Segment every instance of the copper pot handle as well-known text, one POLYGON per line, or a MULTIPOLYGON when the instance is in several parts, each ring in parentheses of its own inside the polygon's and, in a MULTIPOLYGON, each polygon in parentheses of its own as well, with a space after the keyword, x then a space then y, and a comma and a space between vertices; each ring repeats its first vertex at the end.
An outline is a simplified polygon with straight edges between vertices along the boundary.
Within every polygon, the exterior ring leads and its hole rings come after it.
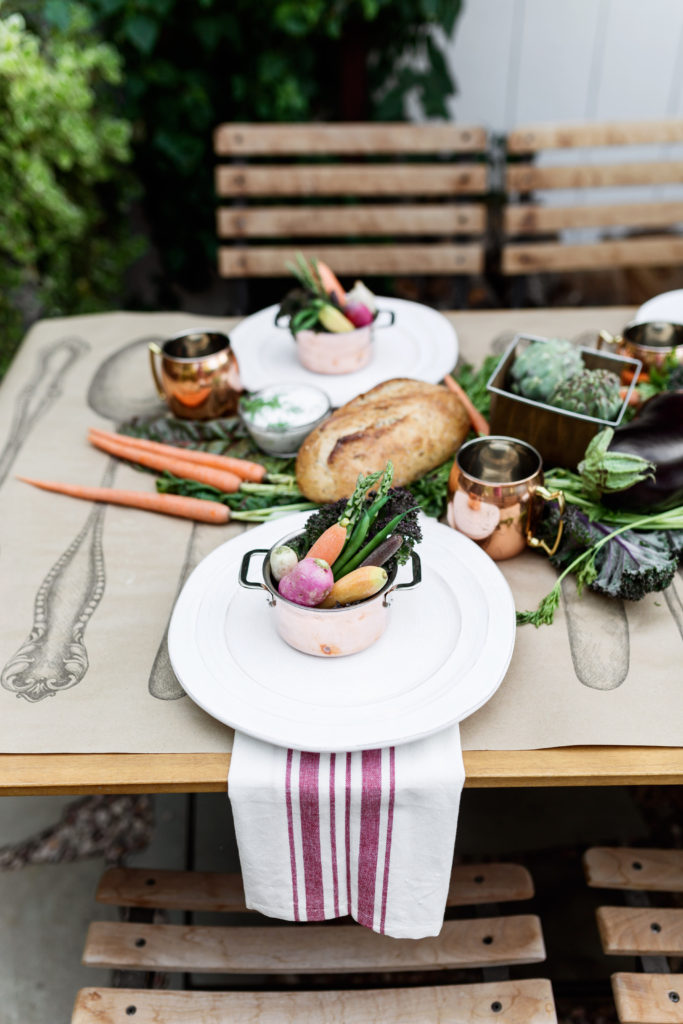
POLYGON ((159 345, 155 342, 149 342, 148 346, 151 371, 159 397, 164 401, 166 401, 166 396, 164 392, 158 376, 155 358, 162 355, 162 351, 159 345))
POLYGON ((550 492, 543 486, 539 486, 535 488, 534 497, 538 496, 545 501, 557 501, 560 514, 560 519, 556 536, 551 548, 546 542, 536 537, 533 531, 533 527, 529 524, 526 531, 526 539, 529 546, 533 548, 541 548, 550 556, 554 555, 557 550, 562 536, 564 523, 562 518, 565 508, 565 497, 562 491, 556 491, 550 492))

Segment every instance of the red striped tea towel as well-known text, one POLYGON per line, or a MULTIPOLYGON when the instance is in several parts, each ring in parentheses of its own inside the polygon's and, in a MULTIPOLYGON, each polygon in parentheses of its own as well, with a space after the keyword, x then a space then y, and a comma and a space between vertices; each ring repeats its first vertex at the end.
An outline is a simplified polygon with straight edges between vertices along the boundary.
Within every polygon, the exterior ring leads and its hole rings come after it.
POLYGON ((442 926, 452 864, 458 811, 464 776, 458 724, 420 741, 385 749, 347 753, 307 753, 280 748, 237 732, 232 753, 229 786, 247 905, 269 916, 293 921, 317 921, 349 914, 366 927, 397 938, 419 938, 438 934, 442 926))

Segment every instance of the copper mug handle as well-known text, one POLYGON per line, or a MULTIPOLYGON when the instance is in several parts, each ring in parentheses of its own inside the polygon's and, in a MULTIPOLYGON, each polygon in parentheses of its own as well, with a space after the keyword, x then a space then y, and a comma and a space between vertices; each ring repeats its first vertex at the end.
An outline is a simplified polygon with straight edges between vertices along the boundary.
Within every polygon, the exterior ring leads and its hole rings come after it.
POLYGON ((151 371, 159 397, 164 401, 166 401, 166 395, 162 387, 157 371, 156 361, 155 357, 162 357, 162 348, 155 342, 149 342, 148 346, 151 371))
POLYGON ((560 514, 560 519, 556 536, 552 546, 549 546, 546 541, 540 539, 535 536, 531 525, 530 518, 527 526, 526 535, 527 544, 533 548, 541 548, 550 556, 554 555, 557 550, 562 536, 564 523, 562 518, 565 508, 565 497, 562 491, 556 491, 550 492, 542 485, 536 487, 534 491, 534 497, 537 495, 545 501, 557 501, 560 514))

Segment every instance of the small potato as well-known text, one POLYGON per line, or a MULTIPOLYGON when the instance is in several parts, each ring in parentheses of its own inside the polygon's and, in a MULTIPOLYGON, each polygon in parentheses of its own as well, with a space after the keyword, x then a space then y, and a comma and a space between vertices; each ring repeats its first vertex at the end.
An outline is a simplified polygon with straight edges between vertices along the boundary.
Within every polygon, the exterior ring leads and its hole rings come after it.
POLYGON ((332 588, 334 581, 333 573, 328 563, 321 559, 313 558, 304 558, 286 575, 281 579, 278 588, 280 594, 287 599, 297 604, 309 607, 313 607, 317 605, 325 598, 332 588))

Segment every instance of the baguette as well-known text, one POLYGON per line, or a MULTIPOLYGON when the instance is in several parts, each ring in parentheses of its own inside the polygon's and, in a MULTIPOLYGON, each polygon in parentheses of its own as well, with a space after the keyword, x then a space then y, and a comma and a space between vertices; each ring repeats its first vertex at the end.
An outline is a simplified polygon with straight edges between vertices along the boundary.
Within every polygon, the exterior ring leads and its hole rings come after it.
POLYGON ((307 437, 299 451, 296 464, 296 475, 299 488, 308 499, 317 502, 331 502, 352 494, 359 473, 365 474, 382 469, 389 459, 394 465, 394 486, 404 486, 446 461, 457 450, 469 431, 469 420, 461 401, 442 386, 409 379, 399 378, 384 382, 341 407, 307 437))

